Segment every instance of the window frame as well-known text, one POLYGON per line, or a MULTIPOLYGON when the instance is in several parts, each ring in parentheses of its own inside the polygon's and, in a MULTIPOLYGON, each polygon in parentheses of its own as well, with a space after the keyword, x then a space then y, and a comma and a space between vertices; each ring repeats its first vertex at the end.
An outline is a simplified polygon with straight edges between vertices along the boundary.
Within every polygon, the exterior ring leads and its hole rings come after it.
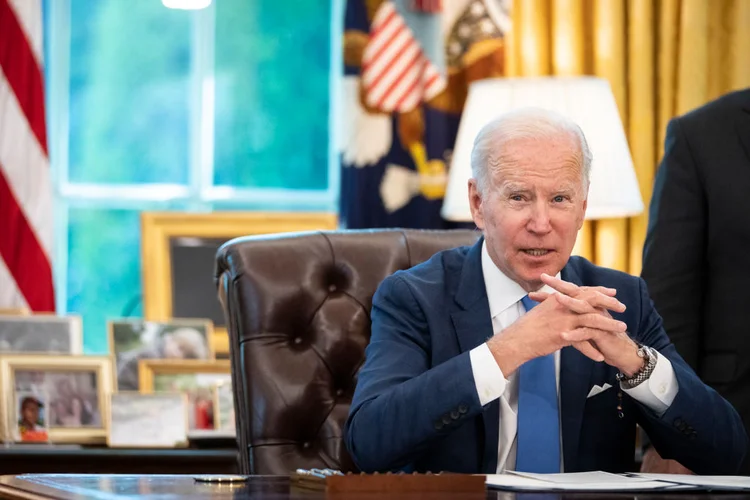
POLYGON ((328 185, 326 190, 300 190, 277 188, 254 188, 214 185, 214 164, 215 84, 214 71, 216 0, 206 8, 191 13, 191 47, 189 148, 189 170, 187 184, 153 183, 143 184, 79 183, 69 181, 69 143, 71 16, 71 0, 45 0, 46 100, 51 176, 53 184, 54 222, 54 237, 53 270, 57 310, 60 315, 68 312, 68 249, 69 213, 70 208, 121 209, 140 211, 169 211, 176 205, 187 207, 185 211, 198 213, 224 210, 310 212, 338 213, 340 169, 336 137, 339 113, 339 89, 343 56, 341 43, 344 21, 344 0, 332 0, 330 39, 329 105, 328 185))

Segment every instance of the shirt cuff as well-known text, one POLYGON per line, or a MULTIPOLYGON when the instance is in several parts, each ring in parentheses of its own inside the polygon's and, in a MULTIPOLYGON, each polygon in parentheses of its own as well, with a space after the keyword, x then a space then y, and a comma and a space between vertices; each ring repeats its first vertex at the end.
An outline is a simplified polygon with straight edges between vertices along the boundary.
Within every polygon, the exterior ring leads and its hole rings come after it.
POLYGON ((679 385, 671 363, 667 358, 657 351, 657 361, 651 376, 645 381, 634 388, 628 389, 621 387, 626 393, 650 409, 659 416, 663 415, 672 403, 678 393, 679 385))
POLYGON ((484 406, 501 397, 504 392, 507 385, 507 381, 490 350, 486 343, 470 350, 470 360, 472 371, 479 400, 481 405, 484 406))

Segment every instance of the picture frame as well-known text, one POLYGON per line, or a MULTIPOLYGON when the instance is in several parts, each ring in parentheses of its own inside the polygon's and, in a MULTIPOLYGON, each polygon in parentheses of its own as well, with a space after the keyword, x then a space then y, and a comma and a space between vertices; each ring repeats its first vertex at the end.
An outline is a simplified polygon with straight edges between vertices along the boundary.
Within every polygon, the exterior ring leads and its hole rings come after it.
POLYGON ((109 351, 114 361, 115 384, 118 391, 139 391, 139 377, 138 360, 143 359, 186 359, 211 360, 215 359, 213 336, 213 323, 206 319, 178 318, 162 321, 150 321, 140 318, 120 318, 107 321, 109 351))
POLYGON ((229 360, 200 361, 196 360, 156 360, 147 359, 139 361, 139 369, 140 393, 147 394, 166 392, 184 392, 188 398, 188 436, 192 438, 197 437, 208 437, 220 434, 227 436, 228 432, 218 432, 215 426, 213 405, 215 400, 214 387, 219 382, 231 382, 231 368, 229 360))
POLYGON ((82 318, 78 315, 69 315, 59 316, 51 314, 25 314, 0 314, 0 354, 11 353, 60 354, 81 355, 83 350, 82 318))
POLYGON ((333 230, 338 227, 338 216, 334 213, 272 212, 222 212, 200 213, 168 212, 142 212, 141 217, 141 239, 144 319, 155 321, 162 321, 177 316, 188 316, 193 308, 185 306, 189 314, 184 314, 181 309, 179 297, 175 295, 175 288, 182 289, 186 286, 174 287, 175 279, 181 280, 188 273, 191 280, 187 288, 200 288, 207 299, 199 302, 209 308, 202 316, 210 318, 214 323, 214 351, 217 356, 228 357, 229 343, 223 315, 212 279, 213 259, 209 262, 202 256, 200 262, 203 272, 182 273, 178 276, 173 273, 176 260, 172 258, 172 247, 178 242, 183 241, 202 249, 203 255, 213 256, 221 243, 237 237, 252 235, 302 231, 333 230))
POLYGON ((0 400, 0 414, 2 418, 2 434, 4 442, 12 440, 12 430, 15 424, 15 393, 28 392, 46 394, 48 398, 47 427, 50 441, 54 443, 93 444, 106 444, 108 413, 108 396, 114 389, 112 360, 111 356, 66 356, 15 354, 0 355, 0 386, 3 394, 0 400))
POLYGON ((0 308, 0 315, 5 316, 23 316, 32 314, 31 310, 27 308, 0 308))
POLYGON ((107 442, 108 448, 183 448, 188 446, 188 405, 187 396, 182 393, 166 393, 142 394, 138 392, 125 391, 109 394, 109 416, 107 442))
POLYGON ((234 404, 234 399, 231 381, 229 382, 219 382, 214 387, 214 421, 216 430, 234 435, 236 434, 236 414, 234 404))

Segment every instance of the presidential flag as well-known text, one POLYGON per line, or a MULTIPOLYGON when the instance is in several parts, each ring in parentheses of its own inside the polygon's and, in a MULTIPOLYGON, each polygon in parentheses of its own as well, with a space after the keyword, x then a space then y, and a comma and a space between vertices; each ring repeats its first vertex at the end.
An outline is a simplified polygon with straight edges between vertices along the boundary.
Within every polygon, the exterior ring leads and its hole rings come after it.
POLYGON ((349 228, 399 227, 426 228, 446 228, 450 225, 439 216, 454 142, 469 82, 479 79, 504 75, 504 36, 510 28, 510 0, 347 0, 344 37, 344 72, 341 90, 339 144, 342 166, 340 211, 342 224, 349 228))

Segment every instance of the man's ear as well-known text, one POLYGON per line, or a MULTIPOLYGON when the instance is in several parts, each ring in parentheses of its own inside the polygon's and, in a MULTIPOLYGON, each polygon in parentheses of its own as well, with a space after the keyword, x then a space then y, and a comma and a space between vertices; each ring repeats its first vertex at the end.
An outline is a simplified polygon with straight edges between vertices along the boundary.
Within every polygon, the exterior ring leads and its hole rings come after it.
POLYGON ((473 221, 474 221, 478 229, 484 229, 484 222, 481 208, 483 200, 475 179, 471 178, 468 182, 468 188, 469 202, 473 221))
POLYGON ((578 229, 579 231, 582 227, 585 220, 585 216, 587 207, 587 199, 583 201, 583 210, 582 212, 581 219, 578 223, 578 229))
POLYGON ((590 182, 587 182, 584 189, 584 197, 581 216, 581 220, 578 221, 578 230, 581 229, 585 220, 585 216, 588 204, 588 198, 590 182))

